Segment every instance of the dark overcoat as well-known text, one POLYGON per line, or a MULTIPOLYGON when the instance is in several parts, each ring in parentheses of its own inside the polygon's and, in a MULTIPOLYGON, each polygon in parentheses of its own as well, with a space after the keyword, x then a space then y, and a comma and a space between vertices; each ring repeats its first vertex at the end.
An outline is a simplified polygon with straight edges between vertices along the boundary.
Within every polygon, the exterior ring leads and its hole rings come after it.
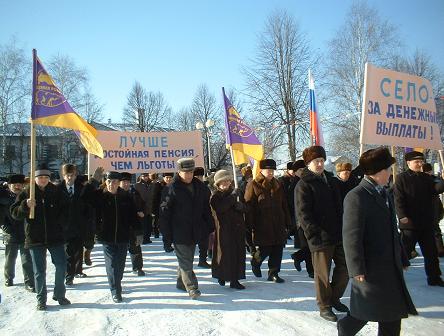
POLYGON ((361 181, 359 185, 347 194, 344 203, 343 230, 343 243, 349 276, 353 278, 358 275, 365 275, 365 281, 352 280, 350 306, 351 315, 359 320, 385 322, 398 320, 405 317, 409 314, 416 315, 417 313, 406 286, 403 274, 403 266, 408 266, 409 264, 402 247, 396 223, 396 218, 392 198, 388 197, 389 208, 384 199, 371 183, 366 178, 361 181))
POLYGON ((215 236, 212 261, 212 277, 222 280, 231 281, 245 279, 245 224, 244 215, 242 209, 237 210, 235 207, 238 202, 236 195, 231 194, 232 190, 224 191, 216 190, 213 194, 210 202, 215 218, 215 236))
POLYGON ((340 243, 342 239, 342 201, 341 194, 337 179, 330 173, 324 172, 325 178, 321 175, 316 175, 307 168, 305 168, 297 185, 295 190, 297 222, 302 228, 309 244, 310 251, 318 251, 330 246, 340 243))
POLYGON ((35 189, 35 199, 36 203, 35 210, 35 215, 33 219, 29 219, 29 209, 26 203, 29 197, 29 187, 22 191, 17 197, 15 202, 11 207, 11 213, 13 218, 17 220, 25 220, 25 248, 40 246, 53 246, 64 243, 64 235, 62 226, 64 218, 64 212, 66 209, 65 199, 56 186, 51 183, 49 183, 42 191, 36 184, 35 189))
POLYGON ((399 219, 406 217, 409 219, 409 223, 399 223, 400 229, 420 230, 429 229, 433 229, 435 215, 434 202, 434 196, 444 192, 444 181, 436 182, 432 176, 422 172, 414 172, 410 169, 398 175, 394 187, 394 192, 396 211, 399 219))
POLYGON ((281 185, 278 180, 274 178, 270 181, 266 180, 261 173, 257 177, 248 183, 246 189, 244 197, 248 210, 246 217, 247 221, 247 226, 252 229, 253 243, 258 246, 264 246, 285 245, 287 238, 287 232, 291 224, 288 208, 286 196, 281 185))
POLYGON ((80 238, 84 240, 91 235, 94 230, 92 223, 91 215, 91 211, 88 207, 87 201, 84 196, 89 189, 84 187, 76 178, 74 185, 74 195, 70 196, 67 189, 65 181, 62 181, 57 187, 61 195, 64 197, 66 206, 64 213, 63 227, 64 231, 65 239, 80 238))
POLYGON ((214 221, 211 213, 210 204, 210 191, 206 185, 195 177, 189 185, 182 181, 177 174, 170 185, 166 186, 162 193, 159 218, 159 226, 165 242, 188 245, 199 243, 204 239, 208 239, 209 234, 214 231, 214 221))
POLYGON ((8 189, 4 188, 0 188, 0 226, 3 232, 3 241, 5 245, 12 244, 23 244, 25 241, 24 220, 17 220, 13 218, 10 211, 10 207, 15 201, 17 195, 16 195, 8 189))
POLYGON ((136 235, 142 234, 141 224, 137 216, 137 210, 132 195, 125 191, 119 187, 116 194, 109 193, 106 188, 102 189, 98 189, 93 192, 90 197, 91 203, 96 213, 97 223, 96 233, 97 241, 103 243, 128 243, 133 232, 136 235))

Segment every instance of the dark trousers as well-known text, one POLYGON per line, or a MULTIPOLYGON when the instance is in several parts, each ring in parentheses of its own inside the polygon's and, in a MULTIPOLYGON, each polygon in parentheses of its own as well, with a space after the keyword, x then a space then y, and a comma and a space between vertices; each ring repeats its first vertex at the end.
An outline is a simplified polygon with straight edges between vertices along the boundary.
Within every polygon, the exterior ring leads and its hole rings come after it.
POLYGON ((209 239, 209 235, 207 238, 202 240, 198 245, 199 249, 199 261, 202 262, 207 260, 208 255, 209 239))
POLYGON ((191 290, 198 289, 198 281, 196 276, 193 270, 193 264, 195 248, 197 246, 193 245, 174 244, 174 248, 178 262, 177 281, 178 287, 183 284, 185 288, 188 292, 191 290))
POLYGON ((37 299, 39 303, 46 303, 47 299, 46 272, 47 263, 46 262, 46 251, 48 250, 50 253, 52 261, 55 267, 55 283, 53 296, 57 299, 65 298, 66 288, 64 282, 66 267, 66 258, 64 246, 65 245, 61 244, 60 245, 47 247, 31 247, 30 252, 32 259, 34 274, 35 287, 37 295, 37 299))
POLYGON ((424 258, 424 262, 425 270, 426 274, 429 279, 435 279, 440 277, 441 273, 439 265, 438 253, 437 251, 433 228, 423 230, 401 230, 401 236, 402 242, 407 253, 409 255, 409 251, 413 251, 417 242, 419 245, 424 258))
POLYGON ((142 249, 140 245, 136 245, 136 237, 133 235, 130 239, 130 241, 128 247, 128 251, 130 254, 132 266, 132 271, 138 270, 142 270, 143 266, 143 262, 142 249))
POLYGON ((143 221, 144 240, 149 240, 151 236, 153 228, 152 227, 152 218, 151 214, 149 214, 144 216, 143 221))
POLYGON ((152 218, 152 229, 155 237, 159 237, 160 232, 159 230, 158 217, 157 215, 153 215, 152 218))
POLYGON ((297 230, 297 234, 299 238, 300 245, 300 249, 292 255, 295 257, 292 259, 296 260, 300 262, 305 261, 307 273, 312 274, 314 274, 314 270, 313 266, 311 253, 304 233, 303 229, 299 227, 297 230))
POLYGON ((32 262, 31 256, 29 250, 25 248, 23 243, 21 244, 10 243, 5 245, 5 253, 4 276, 5 280, 13 280, 15 277, 15 270, 16 260, 18 255, 18 251, 20 251, 21 261, 24 280, 24 284, 34 288, 34 278, 32 262))
POLYGON ((66 279, 73 279, 76 274, 81 274, 83 271, 83 240, 79 237, 78 237, 68 239, 65 245, 65 249, 67 257, 66 279))
MULTIPOLYGON (((338 331, 338 336, 351 336, 355 335, 366 325, 368 321, 359 320, 355 318, 348 314, 346 317, 338 321, 337 325, 338 331)), ((378 322, 378 336, 399 336, 401 328, 401 320, 395 320, 397 321, 383 322, 378 322)))
POLYGON ((107 276, 108 281, 112 295, 122 294, 122 288, 121 283, 123 276, 124 271, 128 245, 127 243, 103 243, 103 247, 105 263, 106 270, 107 276))
POLYGON ((349 278, 346 263, 345 256, 342 244, 338 244, 325 247, 321 250, 312 252, 312 258, 314 269, 314 276, 317 302, 320 309, 325 309, 330 307, 342 297, 347 286, 349 278), (330 274, 332 262, 333 260, 335 264, 332 277, 332 281, 330 283, 330 274))
POLYGON ((252 256, 251 265, 260 267, 263 261, 269 256, 268 263, 268 276, 278 275, 280 271, 284 245, 273 245, 271 246, 260 246, 252 256))

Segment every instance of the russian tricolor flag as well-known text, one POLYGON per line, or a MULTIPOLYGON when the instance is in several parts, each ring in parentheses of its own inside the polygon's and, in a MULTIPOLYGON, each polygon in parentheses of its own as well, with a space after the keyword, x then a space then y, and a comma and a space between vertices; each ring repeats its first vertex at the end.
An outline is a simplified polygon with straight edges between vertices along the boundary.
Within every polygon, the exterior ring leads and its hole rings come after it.
POLYGON ((309 115, 310 113, 310 127, 311 141, 312 145, 324 146, 324 142, 322 134, 321 126, 319 122, 319 114, 318 114, 316 101, 315 92, 314 80, 311 74, 310 68, 308 74, 309 86, 310 108, 309 115))

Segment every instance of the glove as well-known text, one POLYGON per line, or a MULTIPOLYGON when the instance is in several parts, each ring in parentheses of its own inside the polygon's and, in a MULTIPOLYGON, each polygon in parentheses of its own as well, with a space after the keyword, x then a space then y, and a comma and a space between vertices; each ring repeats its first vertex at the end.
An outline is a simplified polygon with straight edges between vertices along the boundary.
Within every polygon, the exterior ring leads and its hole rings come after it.
POLYGON ((138 246, 142 245, 143 241, 143 235, 138 235, 137 234, 136 239, 135 245, 138 246))

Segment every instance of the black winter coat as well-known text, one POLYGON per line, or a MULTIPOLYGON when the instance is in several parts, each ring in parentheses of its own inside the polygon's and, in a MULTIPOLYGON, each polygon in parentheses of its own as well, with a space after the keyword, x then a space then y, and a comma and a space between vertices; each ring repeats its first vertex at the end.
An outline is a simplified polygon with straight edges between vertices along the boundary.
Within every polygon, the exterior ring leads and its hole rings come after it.
POLYGON ((35 189, 35 197, 36 203, 34 219, 29 219, 29 209, 25 201, 30 197, 28 188, 18 195, 16 200, 11 207, 12 217, 17 220, 25 220, 25 248, 41 246, 53 246, 64 243, 63 225, 64 215, 66 208, 65 198, 56 186, 49 182, 43 191, 36 184, 35 189))
POLYGON ((338 181, 332 174, 324 171, 327 181, 321 176, 315 174, 305 167, 300 180, 297 184, 295 193, 296 201, 296 211, 298 223, 303 229, 309 245, 310 251, 318 251, 328 246, 335 245, 341 242, 342 238, 342 199, 338 181))
POLYGON ((128 243, 132 232, 138 235, 142 232, 140 223, 137 216, 135 204, 131 195, 119 187, 116 194, 112 194, 105 188, 95 190, 92 197, 92 203, 96 213, 97 221, 96 236, 98 242, 113 243, 128 243))
POLYGON ((190 182, 194 192, 189 191, 190 185, 185 184, 177 174, 170 185, 166 186, 162 193, 159 218, 159 226, 165 242, 170 243, 192 245, 200 242, 204 239, 208 239, 209 234, 214 231, 214 222, 210 208, 210 190, 204 183, 195 178, 190 182))
POLYGON ((10 211, 10 207, 15 201, 16 195, 8 189, 0 188, 0 226, 3 232, 3 241, 5 245, 12 244, 23 244, 25 241, 24 220, 15 220, 12 216, 10 211))
POLYGON ((64 197, 66 206, 64 213, 64 219, 63 224, 65 239, 80 238, 83 240, 90 236, 94 229, 92 224, 91 213, 90 209, 88 209, 86 192, 88 192, 88 188, 86 188, 76 180, 74 184, 74 195, 70 196, 67 189, 65 180, 57 186, 61 195, 64 197))
POLYGON ((232 194, 232 190, 224 191, 216 190, 212 195, 210 203, 215 215, 215 227, 216 225, 212 262, 212 276, 220 280, 231 281, 245 279, 245 234, 246 230, 243 210, 245 210, 245 205, 237 201, 237 196, 232 194))
POLYGON ((399 223, 399 229, 421 230, 433 228, 435 216, 434 201, 434 196, 444 192, 444 181, 434 182, 434 177, 422 172, 416 173, 409 169, 398 175, 394 187, 394 195, 397 215, 399 219, 406 217, 410 220, 407 224, 399 223))
POLYGON ((384 199, 375 188, 365 177, 356 188, 349 192, 345 199, 344 206, 344 212, 343 243, 348 271, 351 278, 360 275, 365 275, 365 281, 360 282, 353 279, 351 290, 351 315, 358 319, 366 321, 394 321, 405 317, 409 314, 416 315, 417 313, 409 294, 403 275, 403 265, 408 267, 409 263, 402 247, 396 223, 396 218, 392 199, 388 196, 389 208, 384 199))

